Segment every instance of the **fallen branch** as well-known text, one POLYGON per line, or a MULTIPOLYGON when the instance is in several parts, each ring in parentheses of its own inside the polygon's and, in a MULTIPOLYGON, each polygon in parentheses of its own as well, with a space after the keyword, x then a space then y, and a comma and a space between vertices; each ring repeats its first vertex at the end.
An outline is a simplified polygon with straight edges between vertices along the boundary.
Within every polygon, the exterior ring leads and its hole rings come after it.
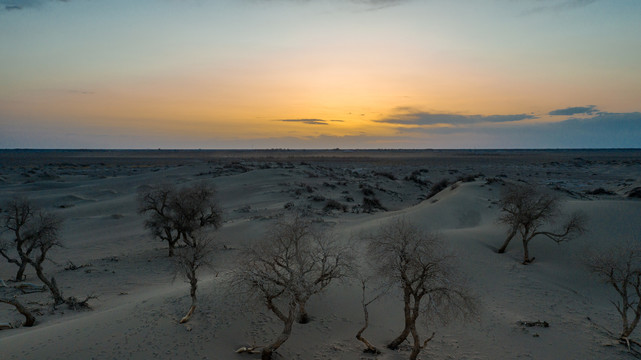
POLYGON ((65 270, 69 270, 74 271, 83 268, 93 266, 90 264, 83 264, 79 266, 76 265, 70 260, 67 261, 67 266, 63 269, 65 270))
POLYGON ((70 297, 65 300, 65 303, 68 305, 69 309, 75 310, 82 309, 91 309, 91 307, 88 303, 89 300, 98 298, 97 296, 89 295, 91 296, 87 296, 84 300, 79 300, 75 297, 70 297))
POLYGON ((22 283, 18 285, 13 286, 15 287, 13 288, 19 289, 23 294, 27 294, 39 292, 45 292, 47 288, 43 285, 38 285, 31 283, 22 283))
POLYGON ((520 321, 517 323, 521 326, 530 327, 540 327, 547 328, 549 327, 549 323, 546 321, 520 321))
POLYGON ((244 347, 246 346, 241 347, 234 352, 238 353, 242 353, 257 354, 261 353, 261 351, 256 349, 264 348, 263 347, 265 346, 260 346, 252 345, 254 346, 250 346, 244 347))

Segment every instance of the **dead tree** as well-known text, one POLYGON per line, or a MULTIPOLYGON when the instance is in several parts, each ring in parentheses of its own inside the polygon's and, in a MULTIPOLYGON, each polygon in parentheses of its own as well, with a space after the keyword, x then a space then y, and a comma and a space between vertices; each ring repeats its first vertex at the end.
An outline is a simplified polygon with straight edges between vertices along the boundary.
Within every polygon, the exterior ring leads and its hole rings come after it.
POLYGON ((200 182, 188 187, 180 188, 171 198, 169 205, 172 215, 174 227, 181 236, 184 243, 189 246, 192 246, 197 232, 205 228, 217 229, 221 226, 222 218, 222 212, 218 204, 216 197, 216 192, 214 187, 204 182, 200 182))
POLYGON ((26 260, 34 267, 37 276, 47 287, 50 291, 54 300, 55 305, 59 305, 66 302, 61 293, 54 277, 48 278, 44 273, 43 267, 49 251, 54 247, 61 245, 58 235, 61 223, 59 218, 50 214, 40 213, 37 219, 38 236, 34 236, 34 253, 26 260))
POLYGON ((175 248, 180 240, 190 247, 194 241, 195 233, 201 229, 206 228, 218 229, 221 225, 222 213, 216 201, 216 193, 214 187, 204 182, 179 189, 167 184, 154 186, 150 189, 139 193, 139 214, 149 214, 145 224, 155 238, 168 242, 169 257, 174 255, 175 248))
MULTIPOLYGON (((4 220, 5 228, 11 231, 15 237, 14 243, 19 259, 8 260, 13 263, 19 264, 19 271, 16 278, 21 279, 26 264, 32 265, 36 272, 37 277, 44 283, 51 293, 56 306, 65 302, 54 278, 48 278, 44 273, 43 264, 47 259, 48 253, 54 246, 60 246, 59 233, 62 221, 58 217, 41 210, 37 210, 33 204, 26 199, 16 199, 9 202, 4 220)), ((4 257, 9 259, 9 255, 4 257)))
POLYGON ((538 236, 544 236, 558 243, 570 240, 585 231, 585 216, 580 213, 572 213, 557 231, 547 231, 541 230, 542 227, 553 222, 562 215, 560 209, 560 202, 558 197, 529 185, 511 185, 506 188, 501 197, 500 202, 502 213, 498 221, 509 226, 508 235, 502 246, 498 249, 498 253, 504 253, 509 243, 519 233, 523 246, 523 264, 530 264, 534 259, 529 257, 529 242, 538 236))
POLYGON ((211 257, 214 251, 214 244, 213 237, 207 235, 201 232, 193 236, 191 245, 178 249, 176 259, 177 269, 187 280, 190 284, 190 289, 191 305, 188 312, 180 321, 180 323, 185 323, 190 320, 196 308, 197 302, 197 298, 196 294, 198 281, 198 273, 201 268, 206 267, 211 267, 211 257))
POLYGON ((296 318, 301 322, 308 321, 308 316, 304 306, 310 297, 321 292, 334 280, 346 276, 350 262, 350 252, 324 232, 313 229, 310 223, 299 218, 280 221, 272 227, 264 239, 241 254, 238 269, 234 277, 233 288, 245 290, 244 294, 257 296, 271 312, 283 322, 283 330, 274 342, 262 349, 262 359, 271 359, 272 355, 290 336, 296 318))
POLYGON ((604 282, 612 286, 618 295, 618 300, 612 302, 621 318, 622 324, 622 329, 620 335, 620 340, 627 342, 631 334, 635 329, 641 318, 641 244, 628 242, 624 245, 614 247, 605 251, 595 252, 587 255, 585 262, 589 270, 596 275, 604 282))
POLYGON ((139 192, 138 199, 139 206, 138 211, 141 214, 150 214, 145 222, 145 227, 149 229, 153 236, 168 243, 168 256, 172 257, 177 243, 180 239, 180 234, 175 228, 170 205, 176 191, 172 185, 164 184, 153 186, 151 189, 139 192))
POLYGON ((363 326, 360 328, 356 335, 356 339, 363 343, 367 347, 362 351, 366 353, 380 354, 380 351, 366 339, 363 335, 364 331, 368 328, 369 324, 369 315, 368 306, 377 300, 385 294, 386 289, 376 289, 374 292, 368 291, 368 283, 370 279, 363 277, 362 276, 359 280, 361 284, 362 294, 361 301, 361 305, 363 310, 364 322, 363 326))
POLYGON ((417 319, 424 313, 427 321, 439 320, 443 322, 458 316, 469 316, 475 313, 475 301, 465 286, 461 277, 457 274, 453 265, 453 256, 445 251, 441 241, 437 235, 424 232, 405 220, 400 219, 384 225, 371 237, 368 251, 370 259, 377 264, 377 273, 391 284, 398 286, 403 294, 405 326, 400 335, 387 345, 389 349, 396 349, 411 334, 413 341, 413 347, 409 359, 414 360, 435 334, 421 342, 417 327, 417 319))
POLYGON ((33 229, 33 221, 36 216, 35 209, 29 201, 23 198, 16 198, 9 201, 5 207, 6 211, 2 218, 2 230, 9 232, 12 239, 0 239, 0 255, 9 262, 19 267, 15 277, 15 281, 22 281, 24 278, 24 272, 28 263, 28 259, 35 246, 32 236, 37 234, 37 229, 33 229), (11 250, 15 250, 15 255, 11 255, 11 250))

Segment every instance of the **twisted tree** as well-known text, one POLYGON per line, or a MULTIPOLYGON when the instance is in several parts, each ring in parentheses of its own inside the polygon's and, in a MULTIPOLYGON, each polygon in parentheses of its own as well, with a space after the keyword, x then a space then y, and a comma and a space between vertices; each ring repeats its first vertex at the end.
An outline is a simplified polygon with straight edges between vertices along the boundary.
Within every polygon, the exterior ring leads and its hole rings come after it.
POLYGON ((626 342, 641 320, 641 244, 638 242, 629 242, 620 246, 615 246, 607 250, 591 253, 586 257, 585 262, 589 270, 597 276, 605 283, 611 285, 616 292, 618 297, 617 301, 611 301, 621 318, 622 328, 620 335, 620 339, 626 342))
POLYGON ((453 263, 453 255, 444 250, 442 242, 437 235, 421 231, 414 225, 402 219, 383 224, 370 240, 369 256, 377 265, 377 273, 402 291, 404 306, 404 328, 398 336, 386 346, 391 349, 396 349, 411 334, 413 341, 413 346, 410 359, 415 360, 420 352, 434 336, 434 334, 422 342, 416 325, 419 317, 423 314, 428 320, 438 320, 445 322, 459 316, 468 317, 476 312, 475 300, 466 288, 453 263))
POLYGON ((140 191, 138 197, 139 206, 138 211, 141 214, 149 214, 145 222, 145 227, 151 232, 153 236, 168 243, 168 257, 174 256, 174 251, 176 244, 180 239, 180 234, 175 227, 172 211, 170 204, 176 191, 174 185, 164 184, 152 186, 150 189, 140 191))
POLYGON ((140 214, 149 214, 144 226, 149 229, 153 236, 168 243, 168 249, 169 257, 173 256, 177 243, 181 240, 188 246, 194 246, 196 232, 204 228, 219 229, 222 219, 222 212, 217 203, 215 188, 209 184, 202 182, 193 185, 177 189, 173 185, 165 184, 153 186, 149 189, 140 191, 138 199, 140 214))
POLYGON ((214 242, 213 237, 202 232, 193 234, 191 245, 177 249, 176 263, 178 272, 190 283, 190 289, 191 305, 188 312, 180 321, 181 324, 189 321, 196 308, 197 302, 198 274, 200 269, 204 267, 211 267, 211 257, 214 251, 214 242))
POLYGON ((508 235, 502 246, 498 249, 498 253, 504 253, 511 240, 519 233, 523 246, 523 264, 530 264, 534 259, 529 256, 529 244, 535 237, 544 236, 558 243, 570 240, 585 231, 585 216, 577 212, 573 213, 564 221, 559 229, 552 231, 540 229, 548 224, 552 223, 558 218, 562 216, 559 198, 549 193, 530 185, 518 185, 514 184, 506 187, 500 199, 500 204, 502 213, 498 221, 509 226, 508 235))
POLYGON ((235 289, 240 290, 248 296, 257 296, 273 314, 283 322, 283 330, 273 343, 262 348, 262 359, 271 359, 273 353, 289 338, 296 318, 302 323, 309 321, 305 306, 310 297, 320 293, 334 280, 346 276, 350 268, 350 252, 326 232, 313 228, 311 223, 297 217, 292 219, 278 221, 270 230, 264 239, 243 252, 239 258, 239 265, 232 284, 235 289))
POLYGON ((45 284, 50 291, 56 305, 66 303, 57 285, 54 277, 48 278, 44 273, 44 263, 47 259, 48 253, 53 247, 60 246, 59 233, 62 220, 54 215, 38 209, 26 198, 10 200, 6 207, 6 212, 4 216, 4 228, 10 232, 14 237, 13 241, 3 241, 4 245, 0 249, 0 254, 11 263, 18 265, 19 269, 16 277, 17 281, 22 280, 24 271, 27 264, 32 265, 36 272, 37 277, 45 284), (18 257, 10 257, 8 250, 11 242, 18 257))

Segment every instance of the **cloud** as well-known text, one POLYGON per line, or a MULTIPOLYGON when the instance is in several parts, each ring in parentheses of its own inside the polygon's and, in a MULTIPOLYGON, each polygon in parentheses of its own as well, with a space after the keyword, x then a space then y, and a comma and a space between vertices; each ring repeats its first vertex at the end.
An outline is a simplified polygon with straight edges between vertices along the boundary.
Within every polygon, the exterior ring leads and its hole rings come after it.
POLYGON ((467 115, 443 113, 435 113, 418 111, 402 107, 395 110, 402 113, 378 120, 374 122, 394 124, 422 126, 442 124, 456 126, 473 124, 487 122, 495 123, 512 122, 537 118, 536 116, 529 114, 490 115, 467 115))
POLYGON ((313 119, 280 119, 275 121, 286 122, 295 122, 307 124, 312 125, 329 125, 329 122, 345 122, 342 120, 333 120, 315 119, 311 118, 313 119))
POLYGON ((5 10, 10 11, 20 10, 28 8, 33 8, 41 6, 46 3, 53 2, 67 2, 71 0, 0 0, 0 6, 3 6, 5 10))
POLYGON ((556 12, 570 10, 585 7, 591 5, 599 0, 539 0, 538 3, 544 3, 544 5, 540 5, 532 8, 528 10, 523 13, 525 15, 547 12, 556 12))
POLYGON ((549 112, 549 115, 553 115, 555 116, 562 115, 567 116, 580 114, 584 114, 591 115, 599 110, 593 105, 589 105, 584 107, 569 107, 567 108, 554 110, 549 112))
POLYGON ((477 147, 498 148, 641 148, 641 112, 619 113, 600 112, 589 118, 571 118, 562 121, 550 123, 539 123, 515 124, 509 127, 490 125, 479 127, 397 127, 398 134, 424 134, 451 148, 477 147))

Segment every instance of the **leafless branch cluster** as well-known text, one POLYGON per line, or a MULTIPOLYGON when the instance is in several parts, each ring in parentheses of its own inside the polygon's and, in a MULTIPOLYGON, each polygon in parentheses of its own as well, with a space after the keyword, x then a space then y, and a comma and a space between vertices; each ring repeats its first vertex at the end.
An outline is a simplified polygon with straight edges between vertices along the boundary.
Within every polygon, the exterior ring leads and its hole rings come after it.
POLYGON ((200 231, 192 234, 191 242, 189 246, 177 249, 175 260, 176 258, 177 271, 190 283, 190 289, 191 305, 187 314, 179 322, 184 323, 190 319, 196 309, 197 301, 196 293, 198 285, 198 273, 201 268, 206 267, 211 267, 211 257, 215 251, 214 244, 214 239, 212 235, 200 231))
POLYGON ((405 326, 400 335, 387 345, 394 350, 411 334, 413 341, 413 348, 409 359, 414 360, 432 337, 421 342, 416 324, 418 319, 422 314, 427 321, 436 320, 444 322, 459 316, 472 316, 476 310, 475 300, 456 271, 453 262, 453 256, 445 250, 441 241, 437 235, 424 232, 405 220, 400 219, 384 225, 370 238, 369 256, 376 261, 378 275, 399 288, 403 294, 405 326))
POLYGON ((612 286, 618 295, 617 301, 612 302, 621 318, 622 324, 622 330, 620 334, 621 339, 628 339, 631 334, 635 329, 641 318, 641 244, 638 242, 629 242, 624 245, 613 247, 607 250, 590 253, 586 258, 586 264, 589 270, 596 275, 604 282, 612 286))
POLYGON ((179 189, 172 185, 168 184, 155 185, 149 189, 141 191, 138 198, 139 208, 139 213, 148 215, 145 225, 155 237, 168 243, 169 256, 173 256, 176 245, 181 240, 188 246, 194 245, 196 232, 205 228, 219 229, 222 219, 222 212, 218 205, 214 187, 204 182, 179 189))
POLYGON ((28 200, 23 198, 16 198, 8 202, 2 221, 3 229, 8 232, 13 239, 3 240, 0 249, 0 254, 9 262, 18 266, 18 271, 16 275, 16 281, 21 281, 24 277, 24 272, 27 264, 33 266, 39 279, 47 286, 53 296, 55 305, 64 304, 65 300, 53 277, 49 279, 44 273, 43 264, 47 259, 48 253, 53 247, 60 246, 59 234, 62 220, 54 215, 38 209, 28 200))
POLYGON ((580 213, 574 213, 569 216, 558 230, 552 231, 545 231, 540 228, 552 222, 562 216, 559 198, 549 193, 530 185, 513 185, 507 186, 501 197, 500 204, 502 213, 498 221, 509 226, 509 233, 502 246, 498 249, 498 253, 504 253, 510 242, 518 233, 522 239, 523 249, 523 264, 528 264, 535 259, 529 256, 529 244, 531 240, 539 236, 544 236, 558 243, 570 240, 585 231, 585 216, 580 213))
POLYGON ((289 337, 296 318, 301 324, 310 321, 306 309, 306 304, 311 297, 320 293, 335 280, 345 277, 350 273, 351 253, 345 246, 341 245, 327 232, 314 227, 307 221, 296 217, 277 222, 270 230, 265 238, 256 245, 242 253, 239 260, 239 267, 234 277, 233 286, 240 291, 244 290, 249 294, 255 294, 275 316, 283 322, 283 330, 274 342, 262 349, 262 359, 271 359, 272 355, 289 337))
POLYGON ((138 201, 139 205, 139 213, 148 215, 145 225, 155 237, 167 242, 169 257, 174 256, 177 243, 182 240, 185 246, 177 250, 176 263, 179 271, 190 283, 191 306, 186 316, 181 319, 180 323, 188 322, 196 308, 197 299, 196 294, 198 281, 197 276, 198 270, 204 266, 209 265, 210 258, 213 252, 213 238, 209 232, 216 230, 221 226, 222 218, 222 212, 217 202, 215 188, 204 181, 193 185, 180 188, 167 184, 156 185, 139 193, 138 201))

